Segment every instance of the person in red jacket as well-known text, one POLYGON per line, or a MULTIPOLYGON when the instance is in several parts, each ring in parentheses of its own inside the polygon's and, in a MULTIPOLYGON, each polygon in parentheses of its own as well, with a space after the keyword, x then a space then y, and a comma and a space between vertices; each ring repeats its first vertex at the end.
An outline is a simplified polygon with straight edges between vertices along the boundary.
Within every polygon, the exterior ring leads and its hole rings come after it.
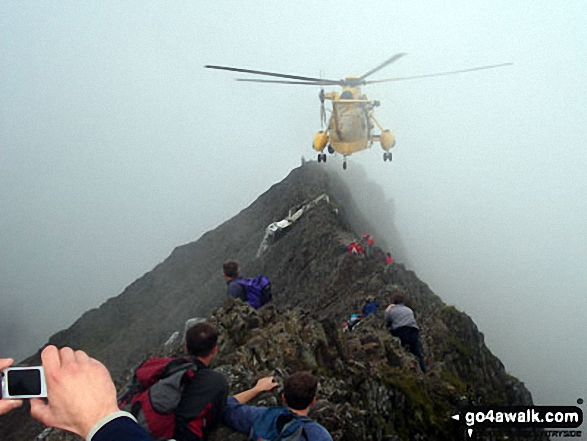
POLYGON ((373 237, 369 234, 364 234, 363 236, 363 240, 365 244, 365 255, 366 259, 371 259, 373 256, 373 251, 374 241, 373 237))
POLYGON ((351 254, 358 256, 363 256, 364 254, 364 250, 362 246, 354 240, 347 248, 348 252, 351 254))
POLYGON ((394 259, 392 257, 390 252, 387 252, 385 261, 387 265, 389 265, 394 262, 394 259))

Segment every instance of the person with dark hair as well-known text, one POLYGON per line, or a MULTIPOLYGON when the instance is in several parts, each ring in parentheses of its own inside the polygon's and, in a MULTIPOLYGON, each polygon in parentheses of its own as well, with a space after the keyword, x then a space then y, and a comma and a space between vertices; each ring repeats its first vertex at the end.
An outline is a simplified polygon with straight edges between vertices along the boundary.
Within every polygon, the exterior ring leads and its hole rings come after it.
POLYGON ((180 401, 175 411, 175 428, 174 439, 178 441, 198 441, 207 439, 210 430, 220 422, 228 394, 228 384, 224 375, 209 368, 210 363, 218 351, 218 331, 215 326, 207 322, 202 322, 190 327, 186 333, 186 341, 185 345, 190 359, 197 367, 197 371, 194 376, 185 387, 180 401))
POLYGON ((212 370, 208 367, 218 351, 218 329, 208 322, 199 322, 186 331, 185 347, 189 356, 173 357, 153 357, 146 360, 135 369, 132 382, 120 396, 118 402, 120 408, 133 414, 142 426, 146 430, 156 439, 172 439, 176 441, 200 441, 208 439, 210 431, 220 422, 228 394, 228 386, 226 378, 220 373, 212 370))
POLYGON ((238 298, 246 302, 246 295, 244 287, 236 281, 242 278, 239 273, 239 267, 238 262, 232 260, 228 260, 223 263, 223 276, 227 283, 227 293, 229 297, 238 298))
POLYGON ((404 305, 405 297, 400 293, 395 293, 392 298, 392 303, 387 308, 385 312, 385 320, 386 326, 392 335, 399 338, 403 347, 407 348, 418 360, 422 372, 426 374, 426 369, 423 358, 419 338, 419 328, 416 323, 412 309, 404 305))
POLYGON ((394 261, 393 257, 392 257, 390 252, 387 252, 386 255, 385 261, 386 265, 389 265, 393 263, 394 261))
POLYGON ((311 409, 315 404, 318 385, 318 380, 314 375, 304 372, 298 372, 287 378, 284 383, 284 387, 281 397, 284 406, 278 407, 271 407, 253 406, 245 404, 260 393, 274 389, 278 384, 274 377, 266 377, 259 380, 254 387, 228 398, 223 417, 224 423, 236 431, 249 434, 252 439, 258 439, 260 431, 264 430, 282 431, 284 418, 282 415, 290 416, 284 420, 288 422, 293 420, 299 423, 302 439, 314 441, 332 441, 332 437, 325 428, 307 416, 311 409), (267 428, 272 424, 276 426, 267 428), (272 419, 273 414, 277 417, 272 419))
POLYGON ((216 327, 206 322, 200 322, 188 329, 186 333, 186 349, 191 356, 198 357, 206 357, 213 352, 216 353, 217 349, 218 331, 216 327))

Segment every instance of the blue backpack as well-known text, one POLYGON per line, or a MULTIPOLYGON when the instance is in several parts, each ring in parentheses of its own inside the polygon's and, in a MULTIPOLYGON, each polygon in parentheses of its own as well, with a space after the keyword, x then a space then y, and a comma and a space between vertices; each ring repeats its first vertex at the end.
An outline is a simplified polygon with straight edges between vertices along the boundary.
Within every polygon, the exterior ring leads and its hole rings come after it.
POLYGON ((304 421, 310 421, 308 417, 298 416, 285 407, 271 407, 256 419, 249 435, 249 441, 292 441, 309 440, 304 430, 304 421))
POLYGON ((260 274, 255 277, 244 279, 236 279, 237 283, 243 287, 244 296, 243 300, 247 301, 253 308, 257 309, 272 300, 271 285, 269 280, 265 275, 260 274))

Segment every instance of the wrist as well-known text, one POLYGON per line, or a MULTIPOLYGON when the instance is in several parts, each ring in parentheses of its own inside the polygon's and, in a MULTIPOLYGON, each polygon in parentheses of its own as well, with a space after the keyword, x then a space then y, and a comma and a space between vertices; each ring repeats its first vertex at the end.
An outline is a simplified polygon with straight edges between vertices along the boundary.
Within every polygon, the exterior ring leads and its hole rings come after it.
POLYGON ((116 410, 106 415, 93 424, 87 431, 80 435, 86 439, 86 441, 91 441, 95 434, 103 427, 110 422, 118 418, 125 417, 129 418, 136 422, 136 418, 131 414, 125 411, 122 411, 117 408, 116 410))

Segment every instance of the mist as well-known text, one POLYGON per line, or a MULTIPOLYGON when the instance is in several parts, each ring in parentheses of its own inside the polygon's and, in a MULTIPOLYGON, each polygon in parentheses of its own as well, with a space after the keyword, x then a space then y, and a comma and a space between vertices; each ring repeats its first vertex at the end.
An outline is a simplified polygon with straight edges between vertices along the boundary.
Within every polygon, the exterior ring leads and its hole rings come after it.
MULTIPOLYGON (((363 74, 399 51, 409 54, 375 75, 376 79, 438 72, 513 61, 513 66, 452 76, 370 85, 364 90, 370 98, 382 101, 375 117, 397 137, 393 163, 384 163, 379 147, 349 157, 349 170, 361 166, 386 193, 395 218, 377 220, 398 260, 414 270, 443 300, 472 316, 489 347, 504 363, 508 372, 524 381, 539 405, 575 405, 578 398, 585 398, 587 275, 582 261, 587 249, 586 109, 587 6, 578 0, 559 4, 449 1, 439 4, 374 1, 359 8, 347 1, 317 3, 304 1, 283 4, 267 1, 237 2, 101 2, 97 3, 2 1, 0 9, 0 357, 23 358, 41 347, 51 334, 72 324, 84 311, 98 306, 166 258, 174 247, 192 241, 240 211, 300 163, 300 158, 316 159, 310 143, 320 126, 318 88, 236 82, 237 74, 203 69, 207 63, 330 79, 363 74)), ((355 192, 368 202, 373 186, 358 182, 355 192)), ((335 158, 329 158, 327 167, 341 167, 335 158)))

